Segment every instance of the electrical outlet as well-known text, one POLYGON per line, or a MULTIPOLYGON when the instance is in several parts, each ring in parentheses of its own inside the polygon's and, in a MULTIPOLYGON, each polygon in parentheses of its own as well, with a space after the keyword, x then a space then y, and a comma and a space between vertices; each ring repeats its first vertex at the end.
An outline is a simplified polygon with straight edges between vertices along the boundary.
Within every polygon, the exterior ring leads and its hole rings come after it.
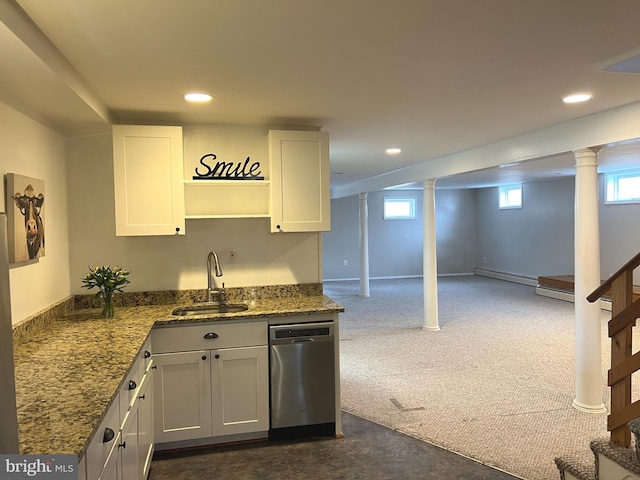
POLYGON ((487 260, 486 257, 482 257, 483 264, 484 262, 485 264, 487 260))
POLYGON ((235 263, 237 259, 236 254, 236 250, 232 248, 233 249, 229 249, 227 259, 229 264, 234 263, 235 263))
POLYGON ((348 261, 346 260, 343 261, 344 266, 348 266, 348 261))

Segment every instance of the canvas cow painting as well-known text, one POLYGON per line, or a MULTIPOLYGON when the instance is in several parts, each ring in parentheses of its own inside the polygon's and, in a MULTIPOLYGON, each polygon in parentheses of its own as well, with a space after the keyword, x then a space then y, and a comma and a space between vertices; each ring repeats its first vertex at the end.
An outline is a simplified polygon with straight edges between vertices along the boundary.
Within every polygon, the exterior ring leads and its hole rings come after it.
POLYGON ((44 195, 44 181, 15 174, 7 174, 7 207, 9 247, 9 261, 13 263, 33 260, 44 256, 45 248, 44 195))

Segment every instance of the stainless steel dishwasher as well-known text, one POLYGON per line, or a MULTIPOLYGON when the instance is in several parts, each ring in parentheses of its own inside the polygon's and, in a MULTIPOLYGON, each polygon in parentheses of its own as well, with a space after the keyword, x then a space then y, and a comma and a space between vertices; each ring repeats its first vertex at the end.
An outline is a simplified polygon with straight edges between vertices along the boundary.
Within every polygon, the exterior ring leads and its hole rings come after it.
POLYGON ((333 322, 315 323, 271 326, 269 338, 270 346, 270 392, 271 426, 269 433, 269 439, 278 439, 308 436, 335 436, 335 377, 334 328, 333 322))

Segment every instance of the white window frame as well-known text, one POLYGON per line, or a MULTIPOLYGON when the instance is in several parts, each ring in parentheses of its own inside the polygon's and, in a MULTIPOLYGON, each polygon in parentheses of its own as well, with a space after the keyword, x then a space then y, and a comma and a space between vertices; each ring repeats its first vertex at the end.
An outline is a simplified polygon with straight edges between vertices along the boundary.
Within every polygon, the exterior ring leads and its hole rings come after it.
POLYGON ((499 209, 522 209, 522 184, 512 184, 510 185, 505 185, 499 186, 499 209), (517 198, 514 198, 513 193, 518 192, 517 198))
POLYGON ((623 204, 640 203, 640 188, 632 196, 621 196, 625 194, 621 190, 621 181, 633 179, 640 184, 640 169, 639 169, 605 173, 605 204, 623 204))
POLYGON ((383 197, 383 220, 409 220, 416 219, 416 197, 383 197), (404 203, 408 204, 408 211, 406 215, 390 213, 387 213, 387 205, 390 204, 404 204, 404 203))

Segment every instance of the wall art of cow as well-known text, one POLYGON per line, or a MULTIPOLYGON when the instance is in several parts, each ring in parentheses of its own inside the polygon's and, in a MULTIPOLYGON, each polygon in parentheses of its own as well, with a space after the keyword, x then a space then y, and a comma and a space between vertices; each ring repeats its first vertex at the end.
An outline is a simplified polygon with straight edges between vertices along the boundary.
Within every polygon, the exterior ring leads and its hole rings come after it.
POLYGON ((26 243, 29 259, 34 259, 41 255, 44 250, 45 240, 44 223, 41 216, 41 212, 44 201, 44 195, 40 192, 37 196, 34 189, 31 184, 27 184, 23 194, 17 192, 12 197, 16 206, 24 218, 24 223, 26 239, 26 243))

